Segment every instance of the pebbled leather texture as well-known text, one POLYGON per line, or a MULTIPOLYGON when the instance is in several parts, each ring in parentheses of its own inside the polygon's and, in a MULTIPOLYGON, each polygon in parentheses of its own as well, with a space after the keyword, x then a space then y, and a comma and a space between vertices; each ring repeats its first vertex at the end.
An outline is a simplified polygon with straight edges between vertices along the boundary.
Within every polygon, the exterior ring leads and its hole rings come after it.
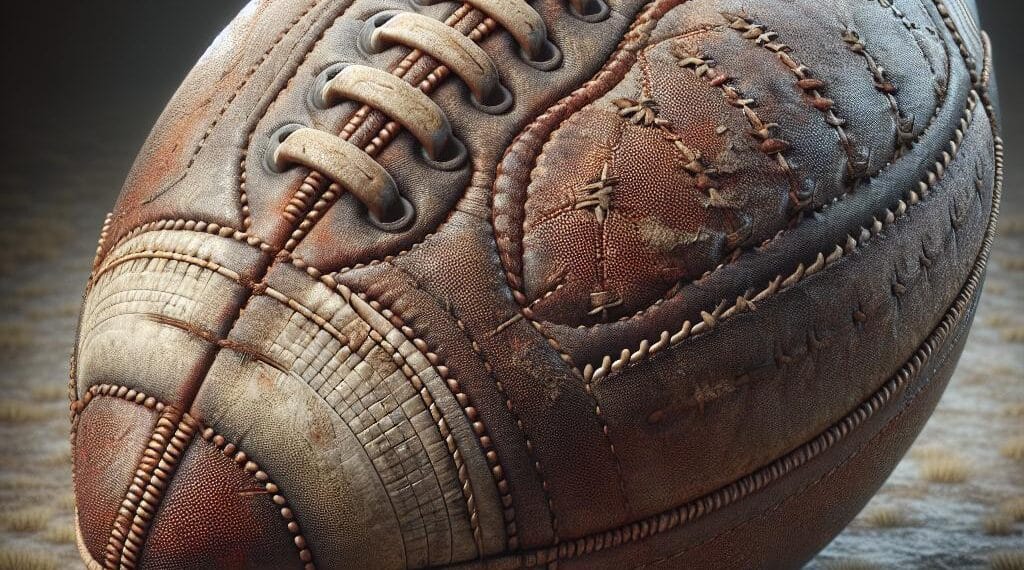
POLYGON ((733 0, 612 0, 606 20, 583 22, 560 0, 533 1, 563 59, 560 67, 546 72, 524 63, 510 34, 470 3, 417 4, 398 0, 284 0, 251 3, 212 45, 179 89, 149 136, 101 233, 72 364, 74 469, 80 549, 89 568, 768 568, 800 566, 832 539, 876 491, 923 425, 953 370, 970 326, 998 213, 1002 161, 989 45, 970 0, 737 1, 733 0), (362 203, 321 174, 297 167, 277 173, 266 165, 272 134, 291 122, 328 131, 363 149, 387 170, 417 213, 409 228, 387 232, 372 224, 362 203), (388 70, 428 94, 443 110, 470 159, 456 170, 440 170, 425 159, 416 140, 380 111, 348 101, 321 109, 310 94, 321 72, 339 62, 388 70), (415 11, 444 22, 483 46, 515 100, 510 110, 493 116, 471 105, 468 88, 430 55, 396 45, 371 56, 357 45, 366 20, 388 10, 415 11))

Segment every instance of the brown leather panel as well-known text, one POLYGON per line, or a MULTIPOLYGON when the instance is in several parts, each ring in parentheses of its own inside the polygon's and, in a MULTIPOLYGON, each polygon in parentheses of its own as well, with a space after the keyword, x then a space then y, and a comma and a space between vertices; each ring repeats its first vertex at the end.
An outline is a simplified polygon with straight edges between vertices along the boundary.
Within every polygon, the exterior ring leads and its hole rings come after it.
POLYGON ((174 478, 167 487, 139 559, 139 568, 179 569, 184 568, 261 568, 272 569, 303 568, 293 536, 265 484, 210 442, 197 437, 182 457, 174 478))
POLYGON ((154 409, 116 397, 95 397, 85 406, 77 420, 77 431, 74 438, 74 478, 77 510, 82 540, 94 560, 105 560, 107 546, 115 518, 131 483, 139 461, 148 442, 158 416, 154 409))

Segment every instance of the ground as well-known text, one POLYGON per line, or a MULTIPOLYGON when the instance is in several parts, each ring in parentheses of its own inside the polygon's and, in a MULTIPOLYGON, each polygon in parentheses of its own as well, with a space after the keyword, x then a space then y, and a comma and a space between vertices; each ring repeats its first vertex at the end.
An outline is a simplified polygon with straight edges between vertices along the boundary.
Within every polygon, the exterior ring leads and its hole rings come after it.
MULTIPOLYGON (((67 367, 81 295, 95 248, 95 238, 125 167, 123 159, 83 164, 78 151, 61 152, 61 148, 80 149, 91 144, 109 146, 88 156, 132 156, 134 150, 84 138, 54 144, 53 151, 16 167, 2 183, 3 209, 0 222, 0 569, 36 570, 80 567, 74 542, 68 430, 67 367)), ((1024 252, 1024 198, 1010 192, 975 326, 957 372, 937 411, 908 455, 860 516, 809 567, 816 569, 909 568, 965 568, 1024 569, 1024 252)))

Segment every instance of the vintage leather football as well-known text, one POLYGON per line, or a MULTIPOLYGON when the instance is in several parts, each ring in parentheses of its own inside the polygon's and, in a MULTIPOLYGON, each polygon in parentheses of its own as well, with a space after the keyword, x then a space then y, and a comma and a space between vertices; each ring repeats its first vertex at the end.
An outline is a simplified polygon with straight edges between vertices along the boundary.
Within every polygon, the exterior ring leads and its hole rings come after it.
POLYGON ((281 0, 252 3, 208 50, 158 120, 104 226, 84 305, 72 371, 74 471, 80 550, 88 568, 730 568, 793 568, 808 560, 854 516, 888 475, 932 411, 959 357, 979 297, 1003 177, 988 43, 967 0, 586 0, 348 1, 281 0))

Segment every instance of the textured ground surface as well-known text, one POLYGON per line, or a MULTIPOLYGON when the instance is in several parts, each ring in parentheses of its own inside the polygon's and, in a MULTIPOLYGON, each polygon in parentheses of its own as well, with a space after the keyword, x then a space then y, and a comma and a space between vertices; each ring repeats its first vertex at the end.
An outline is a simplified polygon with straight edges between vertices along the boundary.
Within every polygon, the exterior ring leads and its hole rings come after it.
MULTIPOLYGON (((0 219, 0 471, 0 570, 79 567, 73 541, 66 384, 67 366, 81 294, 91 260, 100 223, 133 149, 95 140, 84 134, 81 139, 66 138, 44 156, 21 163, 0 182, 4 203, 0 219), (83 164, 81 156, 117 157, 83 164)), ((979 315, 960 366, 938 410, 915 446, 879 494, 851 526, 812 564, 812 568, 986 568, 995 553, 1017 551, 1016 569, 1024 567, 1024 206, 1024 197, 1010 188, 979 315)))

